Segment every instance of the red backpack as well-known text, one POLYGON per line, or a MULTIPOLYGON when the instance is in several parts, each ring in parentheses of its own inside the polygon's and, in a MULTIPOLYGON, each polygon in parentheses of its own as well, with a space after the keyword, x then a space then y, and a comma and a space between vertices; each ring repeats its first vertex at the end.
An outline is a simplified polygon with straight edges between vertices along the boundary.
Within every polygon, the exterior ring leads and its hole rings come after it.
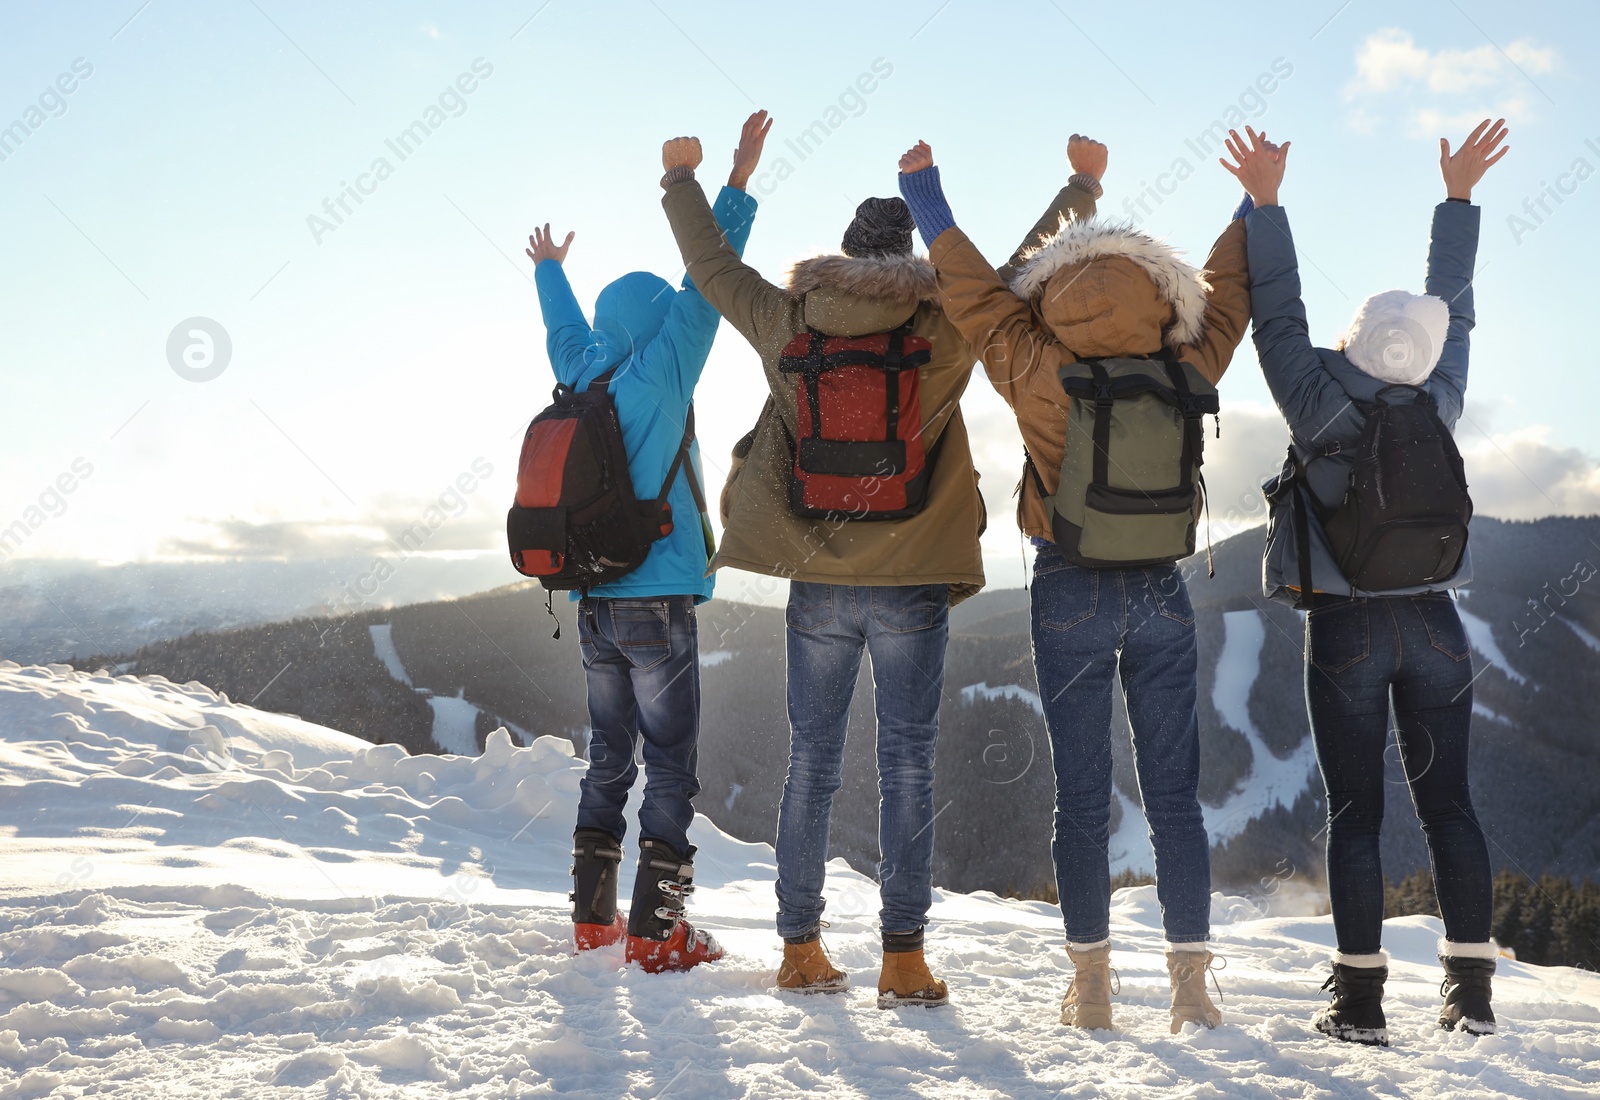
POLYGON ((538 578, 547 590, 587 590, 629 574, 643 563, 653 543, 673 532, 674 521, 668 495, 680 468, 686 469, 696 506, 705 511, 703 494, 688 457, 694 436, 693 406, 688 407, 684 436, 657 498, 641 501, 635 496, 620 421, 609 387, 616 370, 615 366, 579 390, 561 384, 554 389, 554 403, 533 419, 526 432, 519 460, 517 494, 506 521, 512 565, 524 575, 538 578))
POLYGON ((858 337, 827 336, 810 329, 797 333, 780 354, 780 370, 798 375, 797 411, 800 438, 788 440, 794 458, 790 487, 790 511, 805 518, 838 517, 860 520, 893 520, 918 514, 925 505, 934 455, 923 446, 919 370, 931 360, 931 343, 925 338, 912 335, 910 321, 893 331, 858 337))

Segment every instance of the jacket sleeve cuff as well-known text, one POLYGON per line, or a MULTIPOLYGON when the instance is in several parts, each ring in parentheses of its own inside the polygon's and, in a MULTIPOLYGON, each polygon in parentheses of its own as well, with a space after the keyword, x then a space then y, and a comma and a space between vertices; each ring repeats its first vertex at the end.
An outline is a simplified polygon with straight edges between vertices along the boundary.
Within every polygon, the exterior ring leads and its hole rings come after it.
POLYGON ((911 212, 925 246, 931 248, 933 241, 955 225, 954 218, 944 195, 937 165, 917 172, 899 175, 899 188, 911 212))
POLYGON ((1233 220, 1244 218, 1256 208, 1252 197, 1247 191, 1232 215, 1233 220))
POLYGON ((1103 187, 1099 179, 1087 173, 1073 173, 1067 180, 1069 186, 1076 186, 1090 194, 1094 199, 1099 200, 1103 195, 1103 187))

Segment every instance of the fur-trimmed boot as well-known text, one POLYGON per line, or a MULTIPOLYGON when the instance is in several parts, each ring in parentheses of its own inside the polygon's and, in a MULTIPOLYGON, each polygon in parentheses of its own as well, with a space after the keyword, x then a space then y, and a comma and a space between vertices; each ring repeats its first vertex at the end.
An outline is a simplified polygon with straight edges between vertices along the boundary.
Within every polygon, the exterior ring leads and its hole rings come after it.
POLYGON ((899 934, 885 933, 883 937, 883 962, 878 985, 878 1008, 889 1009, 904 1006, 940 1006, 948 1003, 948 988, 945 982, 934 977, 927 966, 924 951, 924 934, 921 929, 911 933, 899 934))
POLYGON ((1074 975, 1061 1005, 1060 1022, 1065 1025, 1089 1029, 1110 1029, 1112 1025, 1111 997, 1120 991, 1120 979, 1109 963, 1110 949, 1108 940, 1096 945, 1077 947, 1069 943, 1066 951, 1074 967, 1074 975))
POLYGON ((723 958, 724 952, 713 936, 694 928, 683 916, 688 897, 693 891, 693 859, 696 849, 692 845, 681 854, 668 843, 655 839, 640 840, 639 865, 627 929, 625 958, 651 973, 688 970, 698 964, 723 958))
POLYGON ((1172 1034, 1180 1034, 1185 1023, 1194 1023, 1209 1029, 1217 1027, 1222 1021, 1222 1014, 1210 997, 1206 987, 1207 978, 1217 957, 1202 943, 1196 944, 1169 944, 1166 957, 1172 994, 1170 1013, 1170 1030, 1172 1034))
POLYGON ((777 986, 782 991, 806 994, 827 994, 843 992, 850 988, 849 977, 833 965, 818 933, 810 939, 799 942, 784 941, 783 959, 777 974, 777 986))
POLYGON ((1335 991, 1331 1004, 1313 1017, 1313 1025, 1317 1030, 1338 1040, 1368 1045, 1388 1046, 1389 1042, 1382 1000, 1387 974, 1388 955, 1382 951, 1369 955, 1351 955, 1336 951, 1333 962, 1332 973, 1321 989, 1335 991))
POLYGON ((1445 1001, 1438 1022, 1443 1030, 1460 1030, 1472 1034, 1493 1034, 1496 1030, 1496 1021, 1491 1006, 1491 986, 1499 951, 1494 943, 1454 943, 1446 940, 1440 942, 1440 961, 1446 973, 1440 989, 1445 1001))
POLYGON ((613 835, 598 829, 577 829, 574 836, 572 873, 575 887, 569 897, 573 904, 574 940, 577 951, 586 951, 616 943, 626 932, 626 921, 617 911, 618 870, 622 856, 621 842, 613 835))

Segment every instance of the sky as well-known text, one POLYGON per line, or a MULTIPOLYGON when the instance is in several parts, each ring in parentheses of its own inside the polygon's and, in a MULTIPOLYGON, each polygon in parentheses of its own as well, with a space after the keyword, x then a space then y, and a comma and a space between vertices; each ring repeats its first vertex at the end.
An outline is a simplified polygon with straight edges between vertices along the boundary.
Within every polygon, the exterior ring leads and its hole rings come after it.
MULTIPOLYGON (((430 553, 501 552, 521 433, 552 387, 525 242, 536 223, 577 233, 566 269, 586 308, 606 282, 628 271, 682 272, 659 202, 660 142, 679 133, 703 138, 707 186, 721 183, 743 118, 760 106, 777 120, 751 189, 761 203, 746 260, 777 282, 791 261, 833 249, 862 197, 894 194, 897 157, 919 138, 932 144, 957 221, 992 258, 1004 258, 1064 180, 1067 135, 1087 132, 1111 147, 1101 212, 1135 221, 1201 260, 1240 195, 1205 136, 1220 121, 1247 121, 1294 146, 1281 198, 1297 235, 1313 339, 1333 342, 1366 295, 1395 286, 1420 291, 1431 207, 1443 197, 1436 139, 1458 141, 1483 116, 1507 117, 1513 150, 1474 193, 1483 210, 1468 411, 1458 430, 1480 514, 1517 518, 1600 511, 1592 258, 1600 235, 1600 4, 1351 1, 1278 6, 1266 18, 1194 4, 813 3, 805 8, 652 0, 599 4, 538 0, 477 4, 121 1, 0 5, 0 128, 0 200, 7 215, 0 259, 0 528, 25 523, 0 558, 65 557, 107 561, 364 553, 421 520, 430 553)), ((1222 435, 1207 451, 1219 535, 1264 518, 1254 484, 1277 466, 1286 438, 1246 340, 1223 383, 1222 435)), ((1022 557, 1009 515, 1021 444, 1009 415, 978 372, 964 402, 993 522, 984 546, 992 584, 1020 584, 1022 557)), ((707 480, 720 484, 731 445, 753 422, 765 394, 755 354, 724 325, 696 397, 707 480)))

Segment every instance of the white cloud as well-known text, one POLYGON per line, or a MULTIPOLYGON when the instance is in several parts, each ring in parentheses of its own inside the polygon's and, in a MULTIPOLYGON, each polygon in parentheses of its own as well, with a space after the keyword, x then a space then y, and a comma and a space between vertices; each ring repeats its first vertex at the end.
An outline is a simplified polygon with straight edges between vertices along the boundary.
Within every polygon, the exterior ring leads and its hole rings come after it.
POLYGON ((1445 48, 1434 50, 1418 45, 1410 32, 1397 28, 1386 28, 1371 33, 1357 50, 1355 74, 1345 87, 1345 98, 1355 104, 1348 122, 1363 132, 1373 128, 1374 112, 1370 101, 1378 97, 1403 97, 1401 112, 1413 134, 1432 136, 1470 129, 1485 117, 1526 118, 1531 107, 1527 81, 1554 72, 1561 62, 1557 50, 1523 38, 1510 43, 1503 51, 1489 43, 1465 49, 1445 48))
POLYGON ((1600 515, 1600 459, 1577 448, 1549 443, 1550 429, 1539 424, 1499 433, 1481 431, 1465 417, 1456 432, 1466 466, 1469 485, 1477 513, 1505 519, 1532 519, 1554 514, 1577 515, 1600 515))

